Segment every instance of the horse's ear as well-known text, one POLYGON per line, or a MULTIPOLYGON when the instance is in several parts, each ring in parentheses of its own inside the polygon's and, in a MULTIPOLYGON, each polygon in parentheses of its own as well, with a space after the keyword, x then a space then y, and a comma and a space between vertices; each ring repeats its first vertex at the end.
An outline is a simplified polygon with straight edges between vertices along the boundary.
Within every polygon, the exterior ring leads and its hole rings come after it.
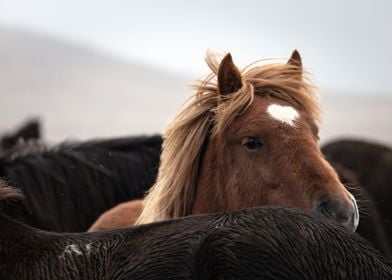
POLYGON ((298 50, 295 49, 292 53, 291 56, 287 62, 287 65, 297 67, 302 78, 302 60, 300 55, 298 51, 298 50))
POLYGON ((234 65, 231 54, 229 52, 222 60, 219 66, 218 73, 218 83, 219 93, 222 95, 230 94, 239 90, 242 86, 241 74, 237 67, 234 65))
POLYGON ((287 63, 288 64, 294 66, 296 66, 302 68, 302 60, 300 55, 298 51, 298 50, 295 49, 292 53, 290 58, 287 63))

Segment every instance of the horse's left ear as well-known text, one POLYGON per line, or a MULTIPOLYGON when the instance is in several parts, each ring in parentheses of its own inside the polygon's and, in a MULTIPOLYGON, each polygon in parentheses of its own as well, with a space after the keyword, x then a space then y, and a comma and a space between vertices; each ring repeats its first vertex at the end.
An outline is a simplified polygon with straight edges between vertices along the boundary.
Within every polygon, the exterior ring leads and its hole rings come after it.
POLYGON ((238 91, 242 87, 242 83, 241 74, 237 67, 234 64, 230 53, 228 53, 222 60, 219 66, 218 73, 218 82, 219 94, 224 95, 229 94, 238 91))

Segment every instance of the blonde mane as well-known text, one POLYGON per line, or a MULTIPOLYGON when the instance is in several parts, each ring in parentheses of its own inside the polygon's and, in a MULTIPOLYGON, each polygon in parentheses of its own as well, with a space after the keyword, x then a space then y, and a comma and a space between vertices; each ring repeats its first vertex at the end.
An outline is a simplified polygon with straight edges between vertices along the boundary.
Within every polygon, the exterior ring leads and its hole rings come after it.
POLYGON ((223 96, 218 93, 217 76, 219 64, 215 55, 207 53, 206 61, 212 72, 205 80, 194 86, 196 93, 183 107, 173 121, 169 124, 164 133, 164 141, 157 180, 144 199, 144 207, 141 215, 136 223, 141 224, 164 220, 184 216, 191 214, 198 179, 201 156, 204 144, 209 134, 213 137, 224 132, 225 128, 233 121, 235 117, 245 112, 252 103, 255 95, 263 96, 267 95, 284 100, 305 113, 315 120, 319 121, 319 108, 318 99, 308 78, 307 73, 303 73, 302 67, 284 63, 277 63, 258 66, 252 64, 241 71, 243 88, 234 93, 223 96))

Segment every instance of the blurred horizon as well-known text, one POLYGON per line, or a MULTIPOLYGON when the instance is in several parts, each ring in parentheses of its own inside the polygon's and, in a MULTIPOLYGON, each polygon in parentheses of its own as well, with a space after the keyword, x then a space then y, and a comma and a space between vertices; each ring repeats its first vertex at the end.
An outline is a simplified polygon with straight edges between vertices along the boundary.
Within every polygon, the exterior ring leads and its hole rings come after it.
POLYGON ((392 3, 387 0, 365 1, 344 1, 312 2, 304 0, 294 1, 267 1, 245 0, 238 6, 235 1, 226 0, 189 2, 176 0, 131 2, 120 0, 109 1, 89 0, 77 1, 43 0, 35 1, 11 0, 2 0, 0 4, 0 26, 29 32, 65 41, 69 43, 88 48, 133 63, 142 64, 174 74, 193 78, 202 76, 208 71, 203 60, 207 49, 232 52, 235 61, 242 66, 259 59, 270 58, 288 58, 293 49, 298 49, 303 57, 304 65, 313 72, 317 84, 321 89, 331 91, 337 90, 348 94, 359 95, 369 94, 388 95, 392 94, 392 80, 389 75, 392 58, 392 18, 390 14, 392 3))
POLYGON ((299 49, 305 67, 312 73, 321 98, 323 110, 323 121, 321 125, 321 141, 327 141, 339 137, 356 137, 392 143, 392 82, 389 69, 392 58, 392 19, 388 11, 392 10, 392 1, 333 1, 317 4, 303 0, 296 2, 279 0, 268 4, 264 1, 245 1, 239 6, 230 1, 217 1, 210 3, 204 0, 194 3, 170 0, 164 4, 151 1, 133 3, 117 0, 109 2, 44 0, 31 2, 18 0, 2 0, 0 4, 0 109, 1 113, 0 134, 12 130, 28 117, 39 117, 44 123, 45 138, 53 142, 74 138, 83 139, 139 134, 160 133, 192 92, 185 85, 203 77, 210 72, 204 61, 206 50, 230 51, 237 66, 243 67, 257 60, 275 58, 288 59, 293 49, 299 49))

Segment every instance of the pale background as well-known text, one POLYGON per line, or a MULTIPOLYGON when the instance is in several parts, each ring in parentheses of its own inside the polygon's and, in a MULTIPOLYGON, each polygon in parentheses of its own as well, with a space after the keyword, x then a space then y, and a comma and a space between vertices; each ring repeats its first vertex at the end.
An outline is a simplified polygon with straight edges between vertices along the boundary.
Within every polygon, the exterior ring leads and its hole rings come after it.
POLYGON ((44 123, 44 137, 53 143, 71 138, 84 139, 160 132, 186 98, 193 94, 184 85, 209 73, 203 60, 206 50, 230 51, 240 67, 262 58, 287 58, 295 47, 301 52, 304 64, 312 72, 321 95, 324 114, 321 129, 321 140, 326 141, 340 137, 360 137, 392 145, 392 16, 392 1, 338 1, 281 1, 222 1, 148 1, 46 0, 40 1, 0 0, 0 134, 9 131, 29 117, 38 116, 44 123))

